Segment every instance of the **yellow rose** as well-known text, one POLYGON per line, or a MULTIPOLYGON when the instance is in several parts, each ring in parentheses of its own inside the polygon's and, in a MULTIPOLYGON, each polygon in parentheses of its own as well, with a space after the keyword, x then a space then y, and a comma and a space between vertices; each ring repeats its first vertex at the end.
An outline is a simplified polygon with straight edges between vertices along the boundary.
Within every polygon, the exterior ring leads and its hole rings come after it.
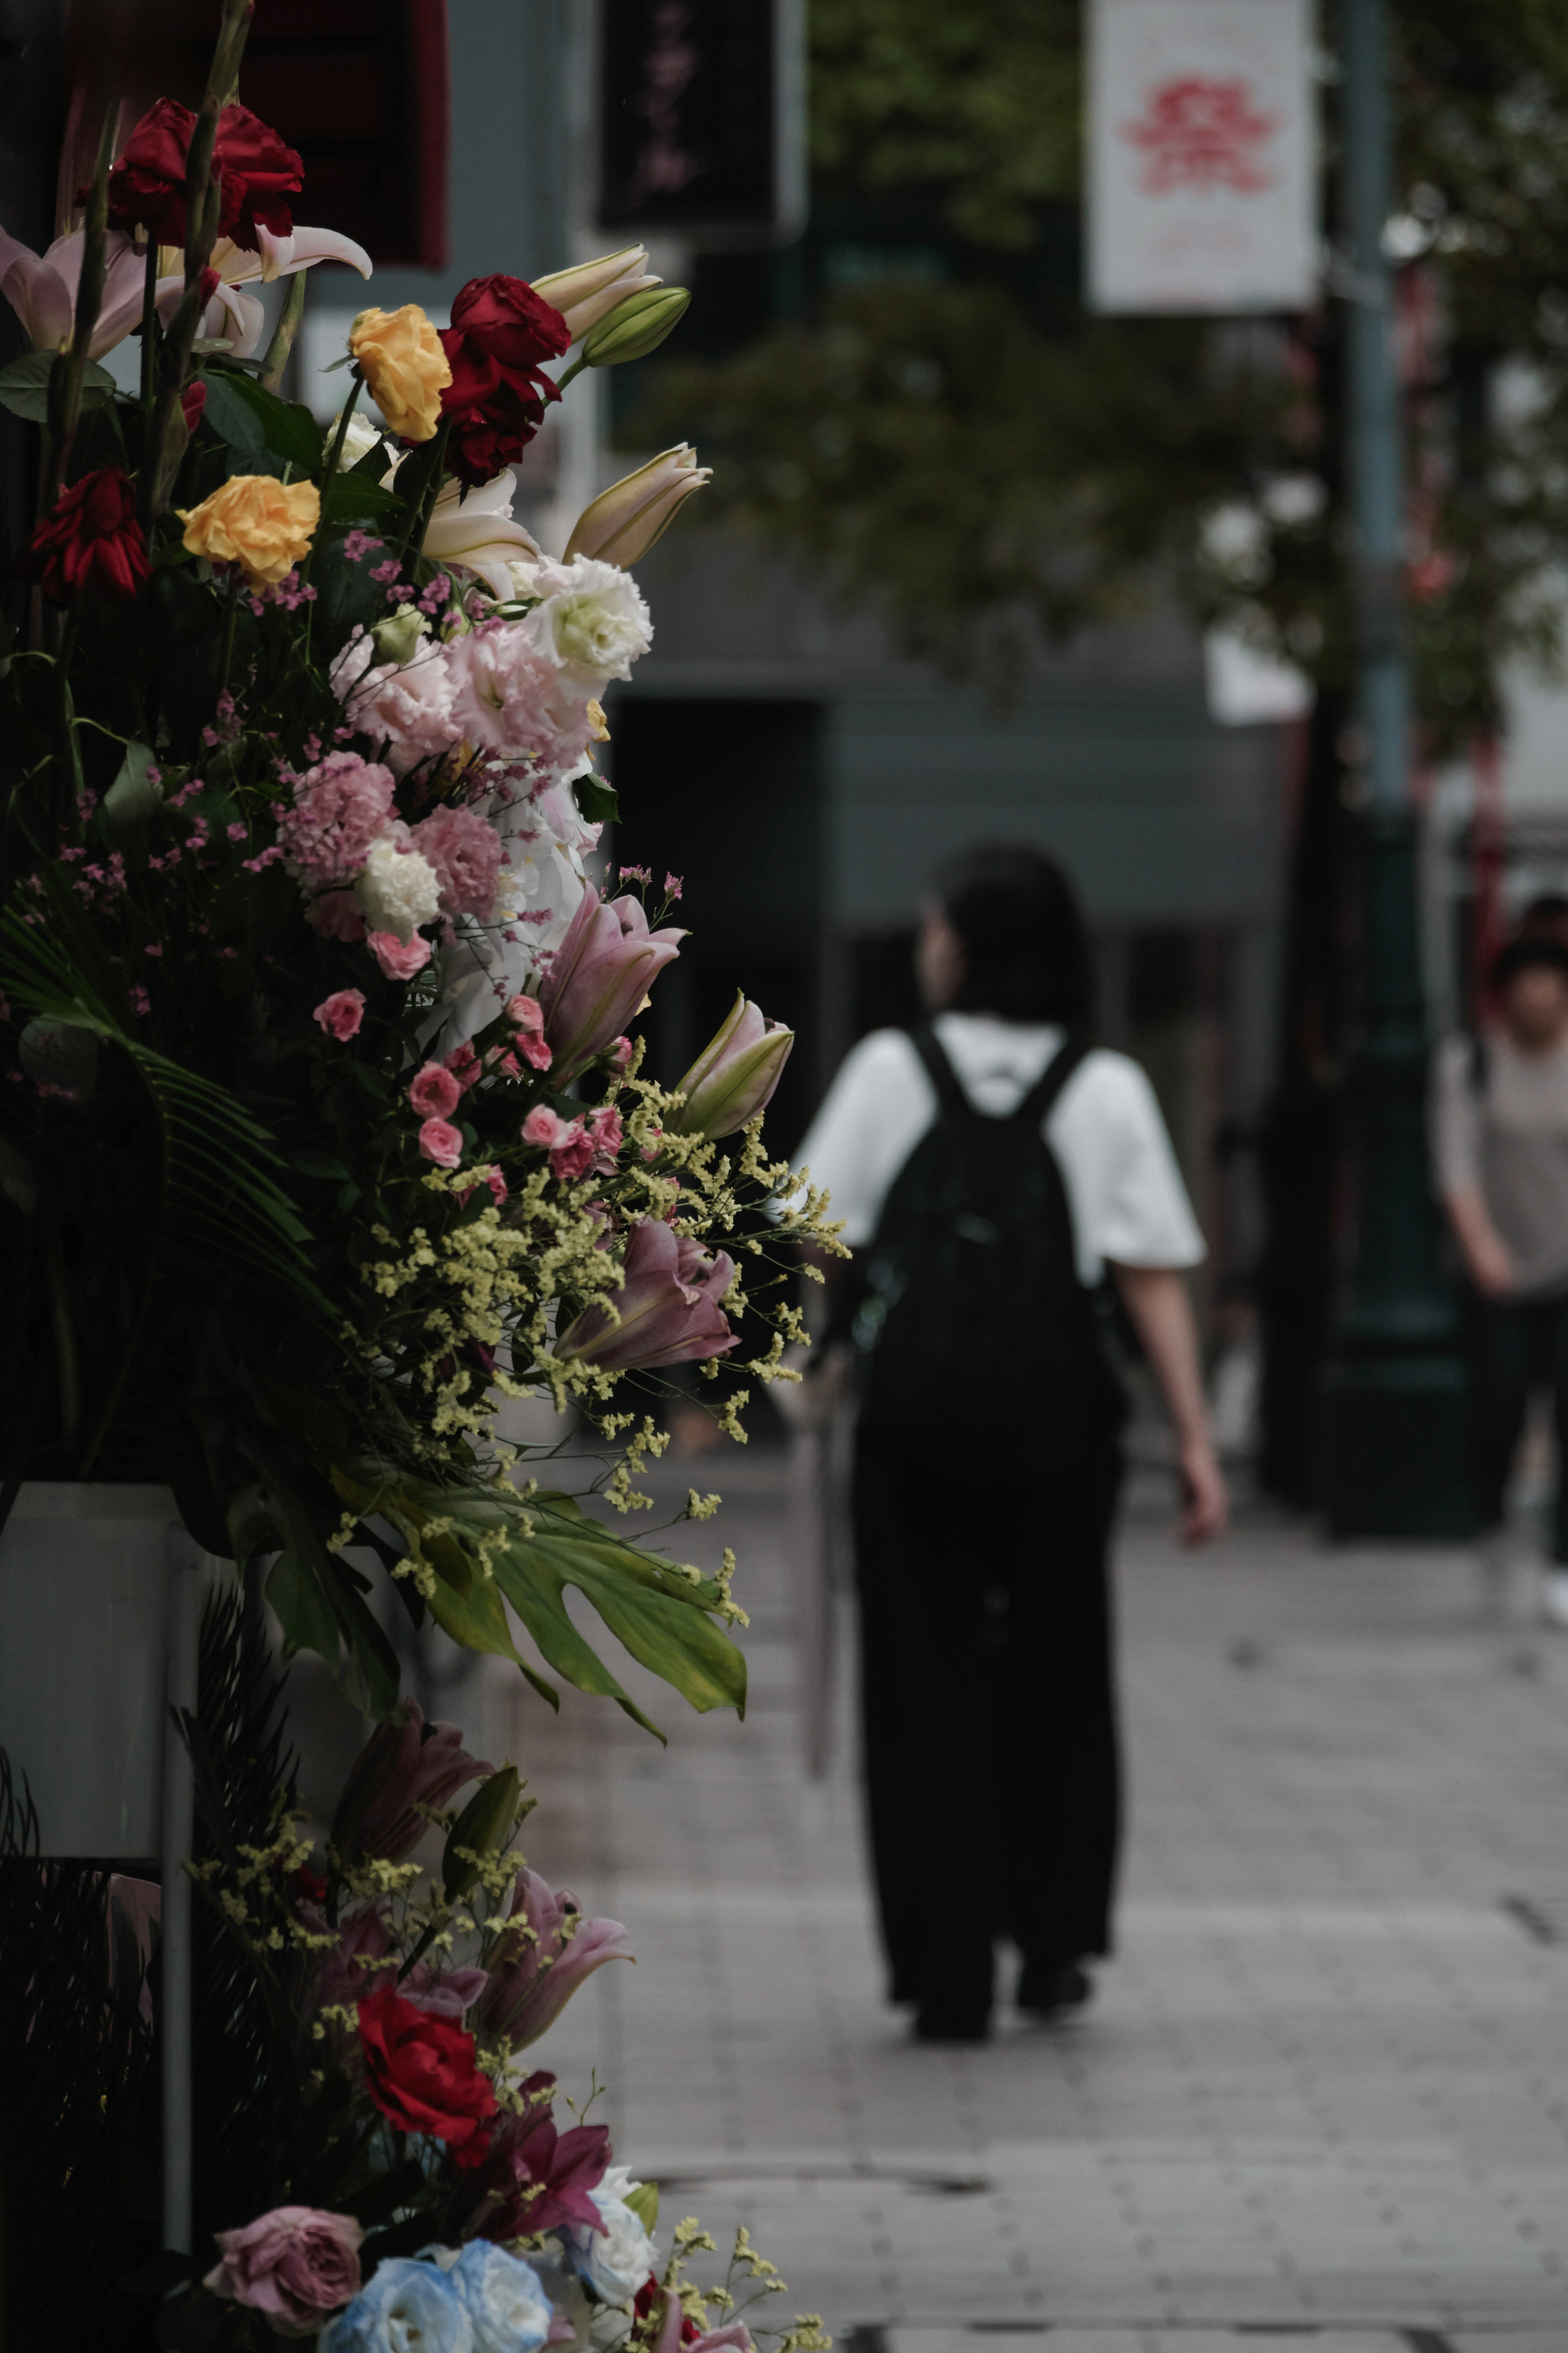
POLYGON ((357 315, 349 332, 349 347, 371 394, 392 433, 413 442, 429 441, 441 421, 440 393, 452 383, 451 371, 435 328, 417 304, 408 304, 390 314, 373 307, 357 315))
POLYGON ((288 486, 270 475, 233 476, 193 511, 176 510, 186 527, 183 542, 187 550, 216 563, 238 563, 251 589, 280 582, 308 552, 320 520, 320 492, 309 480, 288 486))

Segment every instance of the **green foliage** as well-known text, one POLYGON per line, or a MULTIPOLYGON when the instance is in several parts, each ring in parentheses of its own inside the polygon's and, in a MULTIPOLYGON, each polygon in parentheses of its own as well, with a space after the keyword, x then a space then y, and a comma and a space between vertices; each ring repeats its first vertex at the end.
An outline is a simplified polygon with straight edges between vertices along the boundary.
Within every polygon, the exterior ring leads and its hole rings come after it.
MULTIPOLYGON (((901 649, 996 689, 1016 676, 1038 630, 1062 636, 1174 591, 1201 622, 1220 619, 1331 688, 1347 684, 1354 666, 1340 463, 1342 352, 1333 311, 1286 325, 1075 317, 1068 286, 1047 317, 1015 289, 1007 256, 1042 242, 1043 208, 1077 203, 1080 95, 1079 7, 991 0, 958 12, 925 0, 816 0, 812 12, 814 156, 826 190, 872 199, 899 188, 939 197, 958 237, 952 280, 871 285, 830 296, 808 324, 782 326, 730 361, 667 368, 626 438, 651 447, 703 416, 705 453, 720 461, 703 519, 734 521, 841 600, 879 608, 901 649)), ((1394 57, 1405 250, 1419 258, 1427 313, 1442 322, 1407 400, 1413 516, 1410 632, 1428 755, 1437 757, 1500 722, 1500 667, 1521 654, 1550 669, 1560 649, 1553 577, 1568 542, 1568 307, 1561 275, 1568 223, 1568 16, 1550 0, 1398 0, 1394 57)), ((1331 160, 1335 132, 1332 77, 1323 89, 1331 160)))
POLYGON ((814 163, 824 176, 878 191, 908 185, 941 185, 953 228, 978 243, 1017 249, 1035 236, 1034 206, 1042 199, 1074 199, 1079 180, 1081 97, 1078 41, 1079 0, 974 0, 960 9, 937 0, 812 0, 811 144, 814 163))
MULTIPOLYGON (((28 422, 42 424, 47 417, 47 391, 57 355, 50 351, 31 351, 0 367, 0 405, 28 422)), ((101 407, 116 389, 111 375, 89 360, 84 369, 80 397, 83 408, 101 407)))

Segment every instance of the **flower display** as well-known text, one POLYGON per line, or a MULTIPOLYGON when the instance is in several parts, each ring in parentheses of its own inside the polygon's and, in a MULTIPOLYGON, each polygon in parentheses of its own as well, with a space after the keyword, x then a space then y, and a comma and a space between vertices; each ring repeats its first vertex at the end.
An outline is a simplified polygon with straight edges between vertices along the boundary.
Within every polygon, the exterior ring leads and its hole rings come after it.
POLYGON ((194 509, 176 511, 186 526, 183 542, 187 550, 216 564, 237 564, 251 588, 279 584, 310 550, 321 517, 320 490, 310 481, 288 485, 267 475, 235 475, 194 509))
POLYGON ((151 575, 146 540, 136 516, 134 485, 120 468, 105 467, 85 475, 63 491, 46 518, 37 525, 19 562, 24 575, 37 581, 52 602, 64 605, 84 589, 120 602, 132 601, 147 587, 151 575))
POLYGON ((359 2292, 361 2284, 359 2250, 364 2235, 361 2225, 350 2216, 287 2204, 271 2211, 242 2229, 224 2231, 216 2235, 222 2259, 205 2283, 218 2296, 262 2313, 276 2334, 288 2337, 315 2337, 327 2319, 359 2292))
POLYGON ((349 348, 391 432, 416 443, 434 437, 442 415, 442 395, 452 381, 451 370, 436 331, 419 306, 410 303, 390 314, 372 306, 353 320, 349 334, 349 348))
MULTIPOLYGON (((413 307, 361 309, 348 332, 343 409, 324 434, 279 391, 300 303, 267 335, 257 290, 329 259, 370 272, 353 240, 296 222, 308 185, 295 151, 242 105, 245 0, 223 0, 216 83, 196 111, 162 100, 100 155, 91 197, 45 254, 0 238, 0 283, 35 351, 0 368, 0 405, 71 420, 50 442, 0 687, 0 754, 16 850, 0 879, 0 1144, 17 1184, 58 1208, 67 1262, 45 1264, 55 1226, 24 1220, 13 1357, 37 1412, 19 1440, 21 1475, 172 1483, 209 1549, 262 1577, 286 1655, 312 1651, 385 1727, 395 1870, 425 1821, 420 1776, 443 1759, 401 1707, 399 1662, 364 1584, 384 1578, 450 1639, 521 1664, 519 1622, 563 1674, 637 1707, 585 1640, 557 1644, 554 1577, 591 1567, 584 1593, 609 1630, 633 1605, 668 1683, 698 1707, 741 1704, 746 1678, 729 1585, 635 1544, 636 1475, 662 1440, 653 1368, 706 1364, 705 1405, 737 1435, 750 1381, 793 1377, 784 1352, 803 1328, 786 1274, 803 1236, 831 1251, 825 1204, 763 1150, 754 1118, 784 1049, 742 1033, 679 1101, 638 1034, 648 993, 686 937, 648 887, 591 880, 613 794, 596 767, 607 688, 636 674, 653 620, 627 568, 703 475, 684 443, 594 501, 564 554, 510 519, 511 463, 563 386, 567 351, 619 352, 680 307, 634 246, 531 284, 499 269, 460 286, 439 332, 413 307), (584 1503, 497 1434, 502 1397, 573 1407, 600 1459, 584 1503), (142 328, 140 390, 85 374, 85 359, 142 328), (634 1368, 648 1389, 628 1414, 617 1385, 634 1368), (711 1138, 743 1113, 744 1143, 722 1153, 711 1138), (384 429, 356 413, 366 391, 382 403, 384 429)), ((598 1949, 561 1920, 542 1974, 507 1949, 518 2018, 540 2018, 598 1949)), ((446 2016, 459 1993, 447 1967, 403 1993, 446 2016)), ((346 1909, 374 1959, 371 1888, 346 1909)), ((343 1921, 321 1926, 325 1970, 343 1921)))

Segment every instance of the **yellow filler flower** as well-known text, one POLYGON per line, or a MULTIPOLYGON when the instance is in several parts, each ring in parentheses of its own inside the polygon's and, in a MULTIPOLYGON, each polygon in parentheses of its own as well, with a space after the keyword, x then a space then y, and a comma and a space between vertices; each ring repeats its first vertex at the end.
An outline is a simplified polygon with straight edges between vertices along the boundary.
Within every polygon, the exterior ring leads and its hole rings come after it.
POLYGON ((194 510, 176 510, 185 527, 183 544, 192 553, 217 563, 238 563, 251 589, 279 583, 308 552, 320 521, 321 502, 317 486, 306 480, 289 486, 268 474, 233 476, 194 510))
POLYGON ((408 304, 389 314, 374 306, 357 315, 350 330, 349 347, 367 386, 391 432, 412 442, 428 441, 435 435, 441 417, 440 393, 452 383, 451 370, 435 328, 417 304, 408 304))

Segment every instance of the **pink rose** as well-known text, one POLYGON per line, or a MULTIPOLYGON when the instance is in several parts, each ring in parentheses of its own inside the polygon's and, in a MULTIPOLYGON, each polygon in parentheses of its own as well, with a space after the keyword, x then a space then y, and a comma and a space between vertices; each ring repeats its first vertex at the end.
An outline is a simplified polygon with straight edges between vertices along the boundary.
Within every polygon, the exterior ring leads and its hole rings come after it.
POLYGON ((430 943, 416 933, 406 944, 392 933, 373 932, 367 934, 368 943, 383 973, 386 977, 405 981, 415 976, 429 960, 432 953, 430 943))
POLYGON ((435 871, 440 887, 440 911, 449 918, 467 913, 484 923, 491 918, 504 853, 500 839, 493 827, 472 809, 444 805, 413 828, 412 843, 435 871))
POLYGON ((624 1127, 620 1113, 613 1105, 601 1105, 590 1114, 586 1124, 595 1149, 594 1166, 603 1173, 612 1173, 616 1167, 617 1155, 624 1143, 624 1127))
POLYGON ((511 997, 505 1009, 507 1018, 512 1022, 518 1033, 514 1042, 517 1049, 532 1067, 541 1071, 548 1071, 553 1059, 551 1048, 543 1040, 543 1008, 537 998, 521 994, 511 997))
POLYGON ((427 1062, 419 1071, 410 1084, 408 1093, 412 1106, 423 1117, 446 1122, 461 1101, 463 1090, 457 1077, 442 1064, 427 1062))
POLYGON ((356 944, 365 937, 365 927, 363 913, 352 891, 338 888, 325 892, 312 900, 306 910, 307 922, 322 936, 356 944))
POLYGON ((358 2251, 364 2232, 350 2216, 301 2206, 284 2205, 260 2217, 244 2228, 216 2233, 222 2259, 203 2283, 215 2294, 264 2314, 275 2333, 290 2337, 315 2337, 331 2315, 349 2303, 360 2291, 362 2281, 358 2251))
POLYGON ((612 1066, 617 1072, 624 1071, 630 1062, 634 1050, 632 1042, 627 1037, 620 1036, 610 1050, 609 1057, 612 1066))
POLYGON ((553 1145, 564 1131, 567 1124, 562 1121, 556 1113, 544 1105, 539 1105, 530 1112, 521 1125, 521 1136, 524 1143, 544 1148, 553 1145))
POLYGON ((294 805, 278 821, 286 870, 310 892, 315 893, 350 884, 363 867, 372 844, 388 833, 404 833, 394 803, 394 778, 388 769, 347 752, 333 753, 305 774, 295 788, 294 805))
POLYGON ((563 1126, 549 1152, 551 1173, 561 1182, 574 1182, 595 1166, 598 1156, 595 1142, 581 1119, 563 1126))
POLYGON ((333 992, 314 1009, 313 1018, 327 1034, 340 1041, 345 1041, 356 1035, 363 1022, 365 1000, 361 990, 351 988, 333 992))
POLYGON ((486 1180, 497 1208, 501 1206, 508 1198, 508 1187, 500 1169, 492 1166, 488 1171, 486 1180))
POLYGON ((469 1041, 452 1049, 445 1058, 445 1067, 454 1076, 461 1089, 466 1092, 476 1083, 482 1074, 483 1065, 477 1050, 469 1041))
POLYGON ((463 1141, 460 1132, 442 1118, 432 1116, 425 1120, 418 1132, 418 1145, 421 1155, 442 1167, 452 1169, 461 1163, 463 1141))

